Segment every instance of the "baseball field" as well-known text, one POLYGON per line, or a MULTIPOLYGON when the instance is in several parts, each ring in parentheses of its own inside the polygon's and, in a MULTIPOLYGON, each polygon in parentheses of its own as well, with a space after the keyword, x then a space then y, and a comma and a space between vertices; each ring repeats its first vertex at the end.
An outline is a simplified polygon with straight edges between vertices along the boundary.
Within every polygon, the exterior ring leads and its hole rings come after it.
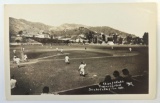
POLYGON ((18 84, 18 88, 15 95, 23 95, 28 94, 33 95, 37 95, 41 94, 44 86, 48 86, 50 90, 50 93, 59 92, 67 90, 75 89, 81 87, 97 84, 102 81, 107 74, 111 75, 112 78, 114 78, 112 74, 116 70, 120 72, 120 75, 122 75, 121 69, 127 68, 131 75, 141 75, 144 71, 148 71, 149 67, 148 60, 148 47, 141 45, 114 45, 113 47, 108 45, 80 45, 75 45, 42 45, 44 46, 38 45, 12 46, 10 46, 10 74, 15 76, 18 84), (15 55, 20 57, 21 47, 25 49, 23 54, 27 54, 29 61, 20 63, 20 69, 13 61, 13 50, 17 50, 15 55), (78 70, 79 66, 82 61, 87 65, 85 69, 86 77, 80 76, 78 70), (67 54, 69 57, 70 64, 66 64, 63 60, 67 54), (58 50, 63 49, 62 53, 58 50), (132 48, 132 51, 129 51, 129 48, 132 48))

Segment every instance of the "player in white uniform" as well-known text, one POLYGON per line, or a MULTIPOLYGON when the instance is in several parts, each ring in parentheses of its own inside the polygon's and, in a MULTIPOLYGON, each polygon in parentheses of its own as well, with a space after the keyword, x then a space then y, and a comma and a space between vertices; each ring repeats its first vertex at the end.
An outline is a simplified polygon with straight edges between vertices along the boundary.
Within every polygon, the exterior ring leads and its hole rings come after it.
POLYGON ((16 59, 15 60, 18 67, 19 69, 20 65, 19 67, 20 63, 20 58, 16 57, 16 59))
POLYGON ((65 62, 66 64, 70 64, 69 60, 69 56, 67 54, 65 57, 65 62))
POLYGON ((16 63, 16 56, 13 56, 13 63, 16 63))
POLYGON ((24 56, 24 61, 28 61, 28 58, 26 54, 24 56))
POLYGON ((130 53, 132 50, 132 48, 129 48, 130 53))
POLYGON ((17 81, 14 77, 15 76, 12 76, 10 82, 11 89, 14 89, 16 87, 17 81))
POLYGON ((18 89, 17 81, 14 77, 14 75, 12 75, 10 81, 10 83, 11 95, 13 95, 17 94, 17 87, 18 89))
POLYGON ((57 51, 60 49, 56 48, 56 52, 57 51))
POLYGON ((111 49, 113 49, 113 46, 111 46, 111 49))
POLYGON ((24 51, 24 49, 26 48, 22 48, 23 53, 24 51))
POLYGON ((63 48, 59 51, 61 51, 62 54, 63 52, 63 48))
POLYGON ((15 48, 13 51, 14 55, 16 52, 15 48))
POLYGON ((86 67, 86 63, 85 65, 82 61, 79 67, 80 75, 81 76, 85 76, 85 72, 84 68, 86 67))

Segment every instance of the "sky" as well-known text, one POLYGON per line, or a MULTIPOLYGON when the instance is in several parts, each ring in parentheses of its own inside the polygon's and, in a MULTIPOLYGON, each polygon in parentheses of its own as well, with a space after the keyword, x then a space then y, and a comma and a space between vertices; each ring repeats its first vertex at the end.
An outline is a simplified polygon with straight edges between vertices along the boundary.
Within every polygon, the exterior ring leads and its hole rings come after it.
POLYGON ((142 37, 144 33, 145 32, 149 32, 149 34, 151 34, 155 33, 156 23, 157 19, 156 4, 154 3, 116 3, 106 3, 101 4, 49 4, 29 5, 5 5, 5 13, 7 18, 9 17, 13 17, 19 19, 23 19, 34 22, 40 22, 49 25, 53 26, 57 26, 61 25, 65 23, 70 23, 81 24, 89 26, 108 26, 128 33, 138 35, 136 36, 142 37))

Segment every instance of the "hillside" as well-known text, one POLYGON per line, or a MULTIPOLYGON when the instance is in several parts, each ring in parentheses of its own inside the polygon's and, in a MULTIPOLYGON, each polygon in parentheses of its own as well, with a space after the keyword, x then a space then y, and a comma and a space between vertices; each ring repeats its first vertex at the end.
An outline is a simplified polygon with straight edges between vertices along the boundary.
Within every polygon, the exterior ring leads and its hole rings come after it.
POLYGON ((88 28, 88 26, 80 24, 70 24, 67 23, 63 24, 59 26, 50 28, 50 31, 60 31, 69 30, 76 29, 80 27, 83 27, 88 28))
MULTIPOLYGON (((117 30, 110 27, 104 26, 100 27, 92 27, 88 28, 92 31, 96 31, 95 32, 101 33, 101 32, 108 35, 111 34, 115 34, 116 33, 122 37, 125 37, 130 35, 130 34, 117 30)), ((134 35, 133 34, 133 36, 134 36, 134 35)))
MULTIPOLYGON (((130 35, 130 34, 120 31, 110 27, 104 26, 102 26, 92 27, 80 24, 70 24, 66 23, 56 27, 57 26, 52 26, 46 25, 42 23, 35 22, 31 22, 23 19, 17 19, 10 17, 9 20, 9 30, 10 36, 13 36, 21 33, 19 32, 22 31, 25 36, 25 34, 30 35, 32 35, 44 33, 44 32, 55 36, 73 37, 77 36, 81 34, 85 34, 86 35, 92 33, 94 34, 95 32, 99 33, 103 33, 108 35, 111 34, 116 33, 122 37, 126 37, 126 36, 130 35)), ((135 37, 135 35, 132 35, 132 37, 135 37)))
POLYGON ((16 35, 21 31, 25 32, 27 34, 36 34, 40 32, 41 31, 47 31, 52 27, 41 23, 34 22, 30 22, 23 19, 19 19, 11 18, 10 16, 9 21, 9 31, 10 35, 16 35))

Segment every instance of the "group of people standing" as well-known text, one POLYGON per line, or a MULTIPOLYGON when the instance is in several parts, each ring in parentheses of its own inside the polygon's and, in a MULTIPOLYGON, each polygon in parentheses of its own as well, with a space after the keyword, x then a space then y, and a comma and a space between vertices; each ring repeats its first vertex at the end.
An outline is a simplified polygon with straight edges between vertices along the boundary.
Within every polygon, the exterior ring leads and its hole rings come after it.
POLYGON ((21 53, 22 59, 20 59, 20 57, 15 54, 17 54, 15 48, 13 51, 13 63, 16 63, 18 68, 20 67, 20 61, 24 61, 24 62, 28 61, 28 57, 27 54, 24 54, 24 48, 21 48, 20 55, 21 53))

